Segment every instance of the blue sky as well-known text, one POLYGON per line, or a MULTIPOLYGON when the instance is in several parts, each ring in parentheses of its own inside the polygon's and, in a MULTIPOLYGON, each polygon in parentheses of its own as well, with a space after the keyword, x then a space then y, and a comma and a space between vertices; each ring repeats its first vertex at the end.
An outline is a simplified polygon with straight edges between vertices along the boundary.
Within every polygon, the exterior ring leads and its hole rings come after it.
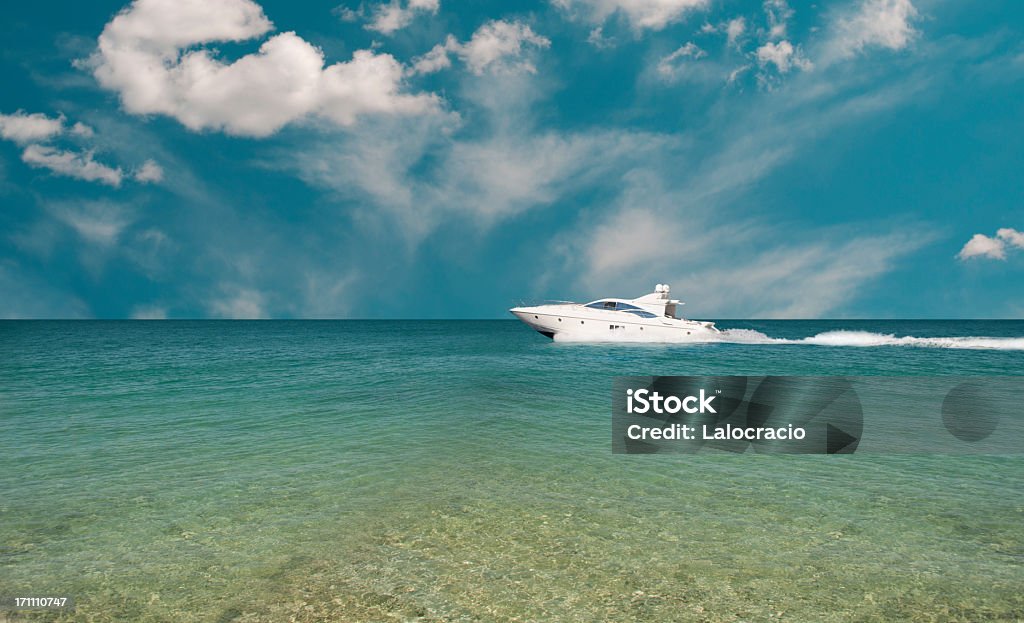
POLYGON ((136 2, 16 3, 5 8, 0 105, 0 317, 313 318, 357 317, 494 318, 522 300, 637 296, 668 282, 693 317, 1023 317, 1024 293, 1024 4, 1011 1, 866 0, 809 3, 706 0, 550 0, 539 2, 412 0, 329 2, 140 0, 136 2))

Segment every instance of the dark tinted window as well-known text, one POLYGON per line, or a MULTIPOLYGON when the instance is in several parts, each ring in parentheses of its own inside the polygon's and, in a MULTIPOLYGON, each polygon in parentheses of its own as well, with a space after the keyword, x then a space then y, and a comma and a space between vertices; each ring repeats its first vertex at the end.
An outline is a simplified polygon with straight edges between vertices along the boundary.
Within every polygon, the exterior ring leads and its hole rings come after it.
POLYGON ((628 311, 628 312, 643 311, 639 307, 626 303, 607 300, 599 300, 586 305, 586 307, 590 308, 607 310, 628 311))
POLYGON ((652 313, 643 310, 637 309, 631 310, 626 310, 627 312, 643 318, 653 318, 657 316, 652 313))

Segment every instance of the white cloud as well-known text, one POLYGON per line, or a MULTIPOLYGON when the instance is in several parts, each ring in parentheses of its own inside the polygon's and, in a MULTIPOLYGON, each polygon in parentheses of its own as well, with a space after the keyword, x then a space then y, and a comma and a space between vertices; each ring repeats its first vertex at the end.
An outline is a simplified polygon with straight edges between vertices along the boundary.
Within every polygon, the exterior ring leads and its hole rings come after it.
POLYGON ((232 319, 262 319, 268 317, 264 295, 258 290, 251 288, 225 287, 221 288, 227 293, 208 302, 208 309, 211 314, 216 317, 232 319))
POLYGON ((332 13, 338 16, 342 22, 356 22, 365 14, 365 7, 361 4, 357 10, 347 7, 343 5, 339 5, 332 10, 332 13))
POLYGON ((957 256, 959 259, 964 260, 975 257, 984 257, 992 259, 1005 259, 1005 243, 1001 240, 997 238, 991 238, 982 234, 975 234, 963 247, 957 256))
POLYGON ((665 78, 670 78, 676 75, 680 71, 683 64, 688 60, 696 60, 707 56, 707 53, 692 42, 688 42, 670 54, 661 58, 657 66, 657 70, 660 75, 665 78))
POLYGON ((661 30, 670 24, 681 20, 688 12, 705 8, 709 4, 708 0, 552 0, 553 4, 569 13, 592 23, 602 23, 614 14, 621 14, 635 30, 661 30))
POLYGON ((146 183, 157 183, 162 181, 164 177, 164 172, 162 167, 151 159, 144 162, 142 166, 133 175, 134 179, 139 182, 146 183))
POLYGON ((1011 228, 1000 228, 997 232, 997 237, 1005 241, 1012 246, 1022 249, 1024 249, 1024 233, 1011 228))
POLYGON ((789 41, 784 40, 778 43, 768 42, 757 49, 756 56, 759 64, 763 67, 774 64, 779 73, 787 73, 794 67, 805 70, 813 68, 813 64, 803 55, 799 49, 794 47, 789 41))
POLYGON ((778 39, 786 36, 788 24, 793 15, 793 11, 785 0, 764 0, 764 9, 767 17, 769 28, 768 33, 768 37, 772 39, 778 39))
POLYGON ((391 2, 378 5, 374 11, 372 21, 364 27, 382 34, 389 35, 409 25, 418 14, 423 13, 436 14, 440 7, 440 0, 408 0, 404 7, 400 0, 391 0, 391 2))
POLYGON ((432 94, 404 94, 404 67, 390 55, 366 50, 355 51, 352 60, 324 67, 323 52, 292 32, 279 33, 263 42, 258 51, 228 63, 217 58, 215 51, 196 47, 219 41, 244 41, 266 34, 273 27, 259 6, 250 0, 136 0, 107 24, 99 38, 97 50, 87 63, 102 86, 119 93, 124 109, 133 114, 161 114, 173 117, 192 130, 220 129, 230 134, 260 137, 270 135, 287 124, 316 115, 343 126, 352 125, 361 114, 425 114, 439 109, 439 99, 432 94))
POLYGON ((449 55, 449 51, 459 49, 459 45, 456 39, 452 35, 448 35, 445 43, 437 45, 425 54, 413 60, 412 65, 412 70, 414 73, 425 74, 433 73, 447 68, 451 66, 451 61, 449 55))
POLYGON ((70 130, 73 135, 83 138, 92 138, 95 133, 93 128, 81 122, 76 122, 70 130))
POLYGON ((94 160, 92 151, 77 152, 60 150, 46 145, 32 144, 25 148, 22 154, 22 160, 31 166, 46 168, 58 174, 88 181, 95 181, 116 187, 120 186, 123 176, 122 170, 105 165, 94 160))
POLYGON ((450 34, 444 44, 438 44, 426 54, 413 60, 413 71, 419 73, 430 73, 450 66, 449 53, 453 53, 466 63, 472 73, 480 76, 487 70, 524 71, 532 74, 537 70, 530 61, 524 58, 529 47, 538 48, 547 48, 550 44, 550 40, 534 32, 530 26, 517 21, 493 20, 481 26, 466 43, 460 43, 450 34))
POLYGON ((614 47, 615 43, 614 38, 606 37, 604 34, 602 26, 598 25, 591 30, 588 35, 587 42, 597 48, 604 49, 614 47))
POLYGON ((128 46, 133 49, 143 46, 149 49, 165 53, 172 53, 189 46, 220 41, 242 41, 265 34, 273 28, 272 22, 265 16, 261 7, 250 0, 220 0, 214 3, 203 0, 137 0, 124 9, 107 24, 101 36, 100 47, 106 45, 110 47, 128 46))
POLYGON ((746 21, 744 17, 740 16, 729 21, 726 26, 727 42, 728 46, 735 46, 740 37, 743 35, 746 30, 746 21))
POLYGON ((912 21, 918 17, 918 12, 910 0, 865 0, 854 15, 840 17, 836 25, 836 36, 833 43, 834 53, 841 57, 850 57, 871 46, 878 46, 894 50, 903 49, 918 35, 918 31, 912 26, 912 21))
MULTIPOLYGON (((473 73, 480 74, 488 67, 507 65, 507 58, 519 58, 523 56, 525 46, 530 45, 539 48, 547 48, 551 44, 548 39, 535 33, 529 26, 521 23, 496 20, 483 25, 474 33, 469 42, 463 45, 457 54, 465 61, 473 73)), ((534 71, 533 65, 526 60, 515 65, 530 72, 534 71)))
POLYGON ((983 234, 975 234, 963 247, 957 256, 960 260, 967 260, 973 258, 983 258, 1005 260, 1007 248, 1013 248, 1024 249, 1024 233, 1011 228, 1000 228, 994 237, 990 237, 983 234))
POLYGON ((0 114, 0 137, 22 144, 30 142, 36 142, 45 140, 61 134, 64 130, 64 116, 52 118, 40 113, 29 114, 19 110, 12 114, 0 114))
POLYGON ((528 25, 513 21, 495 20, 485 24, 478 29, 467 43, 461 45, 455 52, 465 62, 473 73, 480 75, 488 68, 508 68, 521 69, 532 73, 536 70, 530 61, 511 62, 507 59, 519 59, 523 57, 526 47, 546 48, 551 44, 548 39, 535 33, 528 25))
MULTIPOLYGON (((75 144, 87 143, 96 136, 94 128, 81 122, 76 122, 69 128, 65 127, 65 116, 49 117, 42 113, 27 113, 20 110, 11 115, 0 114, 0 136, 20 144, 29 143, 22 152, 22 160, 33 167, 48 169, 57 174, 87 181, 93 181, 116 187, 120 186, 125 176, 121 168, 109 166, 96 161, 92 148, 79 151, 61 149, 52 145, 62 141, 50 140, 71 135, 75 144)), ((163 179, 163 169, 152 160, 147 160, 133 176, 139 182, 157 182, 163 179)))
POLYGON ((751 69, 752 65, 748 64, 736 68, 732 70, 729 74, 726 82, 731 85, 745 72, 751 69))

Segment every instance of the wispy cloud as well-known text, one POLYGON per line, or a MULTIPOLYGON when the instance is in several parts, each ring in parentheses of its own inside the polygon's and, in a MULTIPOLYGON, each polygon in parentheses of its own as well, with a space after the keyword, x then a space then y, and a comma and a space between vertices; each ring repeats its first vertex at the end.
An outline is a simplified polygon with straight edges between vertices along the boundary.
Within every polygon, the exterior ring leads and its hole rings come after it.
POLYGON ((94 128, 82 122, 76 122, 70 129, 70 134, 86 139, 93 138, 95 134, 94 128))
POLYGON ((353 292, 358 280, 358 273, 354 269, 340 275, 322 270, 311 270, 306 274, 301 293, 301 300, 292 305, 289 311, 291 315, 304 318, 323 319, 348 317, 353 311, 355 296, 353 292))
POLYGON ((677 77, 684 68, 687 62, 701 59, 708 54, 693 42, 688 42, 671 53, 661 58, 657 66, 657 71, 663 78, 670 79, 677 77))
POLYGON ((789 41, 784 40, 777 43, 767 42, 756 50, 756 58, 762 68, 773 64, 780 74, 786 74, 793 68, 807 70, 813 68, 813 64, 807 59, 799 49, 794 47, 789 41))
POLYGON ((898 262, 936 238, 926 226, 857 225, 858 233, 826 228, 788 229, 732 214, 724 223, 720 211, 676 210, 672 207, 689 202, 678 193, 667 193, 649 180, 637 179, 621 199, 620 208, 560 251, 560 259, 570 267, 580 269, 576 288, 591 294, 622 291, 626 295, 641 283, 668 280, 682 297, 689 300, 691 312, 711 316, 797 318, 818 317, 842 311, 870 285, 897 266, 898 262))
MULTIPOLYGON (((806 174, 808 188, 850 163, 831 149, 856 132, 865 149, 884 147, 889 112, 912 100, 924 111, 953 77, 970 74, 976 40, 957 35, 957 52, 924 30, 935 6, 919 0, 865 0, 822 10, 780 0, 762 0, 744 8, 696 0, 544 0, 532 9, 448 16, 461 8, 434 0, 366 0, 354 11, 336 13, 359 23, 307 38, 297 14, 273 16, 298 32, 281 32, 252 0, 209 3, 137 0, 107 22, 90 62, 79 64, 119 98, 122 109, 76 101, 70 88, 48 99, 64 108, 0 115, 0 132, 39 172, 28 175, 16 156, 6 163, 8 182, 29 179, 38 202, 6 237, 9 253, 71 271, 76 253, 96 289, 100 269, 114 268, 150 285, 122 311, 138 316, 196 314, 223 317, 332 317, 367 314, 366 301, 384 302, 381 285, 435 295, 425 284, 443 274, 458 295, 478 270, 494 283, 471 314, 491 314, 508 290, 522 295, 539 273, 552 284, 596 294, 633 292, 640 281, 670 281, 700 314, 803 316, 846 313, 935 237, 930 223, 860 215, 848 201, 818 204, 779 188, 784 176, 806 174), (116 186, 122 201, 108 206, 46 197, 49 190, 111 196, 116 186), (204 131, 270 139, 257 141, 202 135, 204 131), (92 187, 50 179, 57 175, 92 181, 92 187)), ((991 60, 992 83, 1022 67, 1012 27, 991 60)), ((989 250, 965 246, 960 258, 1013 257, 1015 237, 997 234, 980 235, 989 250)), ((9 283, 38 286, 31 273, 17 266, 9 283)), ((914 208, 880 201, 870 212, 908 213, 914 208)), ((404 313, 391 301, 368 313, 404 313)))
POLYGON ((651 133, 614 130, 570 132, 538 128, 533 107, 538 93, 534 75, 469 75, 466 87, 474 100, 463 111, 465 122, 487 131, 463 134, 457 126, 393 123, 371 124, 302 152, 282 154, 280 160, 309 182, 332 191, 341 199, 374 209, 358 212, 361 225, 383 219, 396 224, 405 241, 414 246, 443 223, 464 222, 483 231, 520 214, 554 205, 559 199, 592 185, 614 184, 618 174, 646 160, 665 140, 651 133))
POLYGON ((263 319, 268 317, 265 298, 264 294, 257 289, 227 285, 222 286, 222 292, 210 300, 207 306, 210 313, 214 317, 230 319, 263 319))
MULTIPOLYGON (((759 93, 757 105, 748 106, 700 143, 685 145, 680 152, 662 156, 657 160, 676 163, 670 171, 653 164, 642 177, 630 176, 628 188, 605 211, 593 210, 562 238, 549 263, 556 268, 540 278, 538 286, 575 277, 576 288, 592 294, 625 290, 638 281, 663 281, 670 276, 678 292, 692 291, 701 313, 735 316, 811 317, 840 312, 871 285, 936 237, 934 231, 925 224, 902 225, 883 222, 857 222, 846 225, 855 235, 809 224, 769 225, 743 209, 759 203, 755 184, 788 162, 819 137, 845 125, 851 125, 897 106, 920 91, 922 78, 914 73, 904 74, 902 84, 891 85, 857 73, 828 71, 803 74, 776 91, 759 93), (709 293, 707 283, 717 284, 709 293)), ((793 63, 794 49, 779 64, 793 63)))
MULTIPOLYGON (((65 116, 50 117, 42 113, 28 113, 20 110, 10 115, 0 114, 0 137, 25 146, 21 156, 24 163, 36 168, 43 168, 62 176, 119 187, 126 175, 120 167, 107 165, 95 160, 95 147, 59 148, 53 144, 95 145, 96 132, 92 127, 81 122, 75 122, 70 128, 65 125, 65 116)), ((159 174, 162 178, 162 168, 150 158, 139 171, 144 175, 135 179, 142 182, 159 181, 152 176, 159 174)))
POLYGON ((778 39, 786 37, 789 22, 795 13, 786 0, 764 0, 763 7, 767 18, 768 26, 766 34, 767 38, 772 39, 778 39))
POLYGON ((49 204, 49 210, 58 220, 72 229, 85 241, 103 247, 110 247, 116 244, 122 232, 133 220, 125 206, 109 201, 101 201, 66 202, 49 204))
POLYGON ((0 318, 8 319, 69 318, 86 318, 90 316, 89 308, 80 297, 57 286, 52 276, 34 276, 17 263, 9 260, 0 260, 0 318))
POLYGON ((98 162, 94 158, 93 151, 67 151, 44 145, 32 144, 25 148, 22 154, 22 160, 31 166, 45 168, 57 174, 88 181, 95 181, 115 187, 122 185, 123 171, 119 168, 111 167, 98 162))
MULTIPOLYGON (((918 228, 911 228, 906 231, 897 230, 876 234, 864 234, 855 236, 828 234, 821 241, 779 243, 755 253, 746 263, 730 266, 709 266, 688 271, 675 278, 676 291, 689 292, 695 303, 712 314, 741 314, 746 317, 779 318, 816 318, 842 312, 861 295, 864 288, 895 268, 898 262, 934 239, 934 233, 918 228), (709 289, 705 284, 719 284, 709 289)), ((768 230, 761 231, 758 239, 785 241, 785 232, 768 230)))
POLYGON ((404 4, 399 0, 391 0, 390 2, 379 4, 372 12, 372 21, 366 25, 366 29, 389 35, 410 25, 418 14, 436 14, 440 7, 440 0, 407 0, 404 4))
POLYGON ((706 8, 709 4, 708 0, 658 0, 653 2, 649 0, 551 0, 553 4, 571 16, 591 22, 600 24, 613 15, 621 14, 635 30, 661 30, 671 24, 684 18, 689 12, 706 8))
POLYGON ((158 183, 163 181, 164 175, 163 168, 153 160, 149 159, 136 171, 132 174, 135 180, 144 183, 158 183))
POLYGON ((725 29, 727 36, 727 44, 731 47, 736 47, 746 31, 746 21, 744 17, 740 16, 730 20, 726 25, 725 29))
POLYGON ((486 71, 525 71, 531 74, 537 70, 534 65, 526 56, 529 49, 541 49, 549 47, 550 40, 534 32, 529 25, 516 21, 493 20, 486 23, 474 32, 469 41, 460 44, 453 36, 449 35, 444 43, 437 45, 426 54, 413 60, 413 71, 421 74, 432 73, 450 66, 449 53, 459 56, 474 74, 481 75, 486 71))

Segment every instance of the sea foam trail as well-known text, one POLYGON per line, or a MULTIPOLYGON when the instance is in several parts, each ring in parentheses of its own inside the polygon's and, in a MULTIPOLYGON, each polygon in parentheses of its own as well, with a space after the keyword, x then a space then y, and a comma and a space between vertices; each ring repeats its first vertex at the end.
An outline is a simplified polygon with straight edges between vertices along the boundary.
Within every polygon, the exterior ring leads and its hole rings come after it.
MULTIPOLYGON (((712 337, 681 336, 676 340, 650 339, 641 341, 650 343, 725 343, 756 345, 808 345, 842 347, 864 347, 899 346, 906 347, 993 350, 1024 350, 1024 337, 997 337, 975 336, 951 337, 924 337, 906 336, 898 337, 894 334, 885 334, 863 331, 837 330, 819 333, 813 336, 797 339, 775 338, 755 330, 745 329, 727 329, 712 337)), ((558 334, 555 340, 561 342, 636 342, 635 337, 615 336, 604 336, 599 338, 558 334)))
POLYGON ((731 329, 722 331, 720 342, 747 344, 801 344, 825 346, 869 347, 892 346, 963 349, 1024 350, 1024 337, 993 337, 975 336, 953 337, 924 337, 906 336, 898 337, 894 334, 885 334, 863 331, 839 330, 823 332, 810 337, 799 339, 773 338, 757 331, 742 329, 731 329))
POLYGON ((909 336, 897 337, 893 334, 880 334, 870 332, 837 330, 822 333, 797 341, 801 343, 830 346, 859 346, 863 347, 880 346, 902 346, 934 348, 1015 350, 1024 350, 1024 338, 1015 337, 1011 338, 970 336, 964 337, 919 337, 909 336))

